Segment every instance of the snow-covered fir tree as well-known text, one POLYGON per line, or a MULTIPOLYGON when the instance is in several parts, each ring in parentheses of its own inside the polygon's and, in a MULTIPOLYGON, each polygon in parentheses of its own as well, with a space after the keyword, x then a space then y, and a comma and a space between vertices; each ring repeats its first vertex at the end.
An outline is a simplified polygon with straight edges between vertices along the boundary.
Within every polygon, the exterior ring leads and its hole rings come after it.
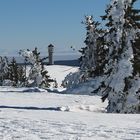
POLYGON ((128 82, 128 84, 125 89, 126 95, 127 93, 126 103, 125 103, 123 112, 130 113, 140 113, 140 71, 139 67, 140 63, 140 10, 136 9, 134 9, 134 5, 137 0, 132 0, 131 4, 128 8, 127 12, 126 13, 128 21, 131 24, 126 24, 129 28, 133 27, 135 30, 136 35, 135 40, 135 42, 132 42, 133 54, 133 59, 132 63, 133 69, 132 77, 129 77, 128 79, 124 79, 126 80, 126 85, 128 82), (127 25, 131 25, 130 27, 127 25))
POLYGON ((84 23, 86 26, 86 31, 87 29, 86 37, 85 41, 86 47, 85 47, 80 50, 81 54, 80 61, 80 68, 78 72, 72 74, 71 72, 65 79, 63 83, 67 88, 71 88, 76 85, 83 83, 90 80, 91 78, 101 75, 102 71, 104 71, 100 69, 104 69, 102 67, 103 62, 101 61, 104 60, 105 56, 104 50, 105 50, 103 46, 103 40, 102 36, 103 36, 104 32, 103 30, 99 28, 100 23, 98 22, 93 21, 93 17, 91 16, 85 16, 85 22, 81 22, 84 23), (103 54, 104 52, 104 56, 103 54))
POLYGON ((44 67, 43 61, 46 59, 44 58, 41 59, 40 55, 40 51, 39 53, 36 47, 33 51, 27 50, 20 50, 20 52, 19 52, 21 56, 23 56, 31 65, 31 67, 29 71, 28 82, 28 86, 32 86, 41 87, 45 88, 50 86, 50 82, 54 82, 53 81, 48 74, 47 70, 44 67))
POLYGON ((7 57, 1 57, 0 55, 0 86, 2 86, 5 79, 8 79, 8 74, 9 68, 8 61, 7 57))
POLYGON ((91 16, 85 16, 86 21, 81 23, 84 23, 86 25, 87 33, 85 42, 86 46, 87 47, 82 48, 80 51, 82 55, 80 58, 80 63, 81 67, 80 65, 81 70, 85 70, 85 71, 91 68, 92 69, 96 64, 96 59, 95 57, 96 51, 92 51, 95 50, 96 50, 96 45, 93 49, 94 42, 93 37, 96 41, 97 34, 96 36, 96 32, 94 32, 95 26, 99 25, 97 24, 99 23, 94 23, 93 21, 93 17, 91 16))
POLYGON ((9 76, 8 77, 11 82, 12 82, 12 86, 23 86, 25 82, 25 73, 24 69, 21 65, 17 64, 16 59, 13 57, 11 62, 9 64, 9 69, 8 74, 9 76))
POLYGON ((134 68, 136 60, 135 58, 136 58, 134 54, 135 47, 134 43, 138 37, 139 31, 140 33, 139 26, 139 15, 138 17, 139 9, 138 11, 133 8, 134 4, 136 0, 112 0, 106 11, 106 15, 102 17, 103 19, 108 21, 109 22, 105 25, 108 27, 108 32, 105 37, 106 42, 111 45, 109 47, 108 60, 104 69, 106 80, 105 78, 104 84, 104 88, 102 88, 103 95, 102 100, 104 101, 107 97, 109 101, 109 104, 107 110, 108 112, 129 113, 138 113, 140 112, 139 107, 140 106, 139 89, 140 81, 139 76, 139 72, 134 68))
POLYGON ((86 20, 87 21, 83 22, 86 26, 87 33, 86 35, 86 39, 85 41, 86 47, 82 48, 80 51, 82 55, 80 58, 80 68, 84 73, 85 71, 85 75, 87 75, 89 77, 93 77, 95 75, 94 72, 95 70, 98 66, 98 58, 99 48, 101 46, 100 41, 101 41, 100 39, 103 35, 103 30, 99 29, 99 27, 100 23, 94 21, 92 16, 86 16, 85 18, 86 20), (100 46, 99 45, 100 43, 100 46))

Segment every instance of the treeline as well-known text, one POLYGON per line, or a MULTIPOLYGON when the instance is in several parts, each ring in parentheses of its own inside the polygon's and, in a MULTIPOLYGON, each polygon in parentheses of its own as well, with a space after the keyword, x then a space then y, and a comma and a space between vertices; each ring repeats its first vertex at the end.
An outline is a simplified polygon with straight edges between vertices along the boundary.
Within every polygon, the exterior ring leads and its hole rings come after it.
POLYGON ((23 66, 17 63, 15 58, 13 57, 11 61, 9 61, 7 57, 0 57, 0 86, 6 86, 23 87, 35 87, 48 88, 52 82, 54 83, 55 87, 57 86, 57 82, 49 77, 48 72, 45 68, 44 62, 47 58, 48 57, 41 58, 37 48, 36 48, 32 51, 28 50, 30 49, 25 50, 21 50, 20 49, 19 54, 24 60, 23 66), (28 67, 27 64, 30 64, 28 67))

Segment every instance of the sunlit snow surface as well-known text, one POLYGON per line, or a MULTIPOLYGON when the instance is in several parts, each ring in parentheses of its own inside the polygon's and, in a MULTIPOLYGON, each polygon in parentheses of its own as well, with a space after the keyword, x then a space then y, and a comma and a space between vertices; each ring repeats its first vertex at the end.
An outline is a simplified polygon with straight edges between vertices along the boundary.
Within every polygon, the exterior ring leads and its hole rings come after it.
MULTIPOLYGON (((101 104, 100 97, 96 96, 66 94, 50 93, 40 89, 36 88, 29 88, 31 89, 23 88, 19 88, 19 89, 7 87, 1 87, 0 90, 0 140, 109 140, 140 140, 140 116, 133 114, 107 114, 105 108, 107 106, 107 102, 101 104)), ((73 72, 77 70, 77 68, 65 66, 49 66, 48 70, 51 75, 58 80, 59 87, 61 84, 61 82, 66 74, 69 72, 73 72)))

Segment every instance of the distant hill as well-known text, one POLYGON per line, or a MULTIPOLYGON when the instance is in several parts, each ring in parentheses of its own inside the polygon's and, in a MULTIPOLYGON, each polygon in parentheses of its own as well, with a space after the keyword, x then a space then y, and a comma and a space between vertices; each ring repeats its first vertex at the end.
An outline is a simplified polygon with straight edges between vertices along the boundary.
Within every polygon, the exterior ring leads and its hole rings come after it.
POLYGON ((77 58, 76 60, 67 60, 55 61, 54 64, 56 65, 60 65, 73 66, 79 66, 79 62, 77 58))
MULTIPOLYGON (((67 54, 69 55, 64 54, 66 55, 54 55, 54 64, 56 65, 60 65, 75 66, 79 66, 79 64, 78 60, 79 56, 77 55, 67 54)), ((18 63, 22 65, 24 63, 24 59, 22 57, 18 56, 14 56, 17 62, 18 63)), ((11 55, 10 57, 9 55, 8 60, 11 61, 13 57, 11 55)), ((47 59, 45 63, 47 64, 48 63, 47 59)))

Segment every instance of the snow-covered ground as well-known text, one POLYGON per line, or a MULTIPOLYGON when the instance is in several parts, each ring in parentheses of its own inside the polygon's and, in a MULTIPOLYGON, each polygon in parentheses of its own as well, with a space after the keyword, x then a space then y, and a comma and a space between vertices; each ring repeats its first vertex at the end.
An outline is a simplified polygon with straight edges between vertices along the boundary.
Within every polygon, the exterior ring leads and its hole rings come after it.
POLYGON ((65 78, 67 74, 68 75, 71 71, 72 73, 78 71, 78 67, 65 66, 59 65, 50 66, 52 65, 49 66, 46 66, 47 71, 48 71, 50 76, 52 79, 56 79, 58 84, 58 90, 63 90, 63 87, 61 86, 62 82, 64 80, 64 76, 65 78))
MULTIPOLYGON (((107 106, 107 102, 101 104, 100 97, 96 96, 82 95, 64 94, 50 93, 44 90, 36 88, 35 89, 31 88, 30 89, 24 88, 19 88, 19 89, 7 87, 1 87, 0 90, 0 140, 109 140, 140 140, 140 116, 135 114, 107 114, 105 108, 107 106)), ((49 66, 48 70, 51 76, 57 80, 60 88, 61 82, 67 73, 76 71, 78 69, 76 67, 60 66, 49 66)))

